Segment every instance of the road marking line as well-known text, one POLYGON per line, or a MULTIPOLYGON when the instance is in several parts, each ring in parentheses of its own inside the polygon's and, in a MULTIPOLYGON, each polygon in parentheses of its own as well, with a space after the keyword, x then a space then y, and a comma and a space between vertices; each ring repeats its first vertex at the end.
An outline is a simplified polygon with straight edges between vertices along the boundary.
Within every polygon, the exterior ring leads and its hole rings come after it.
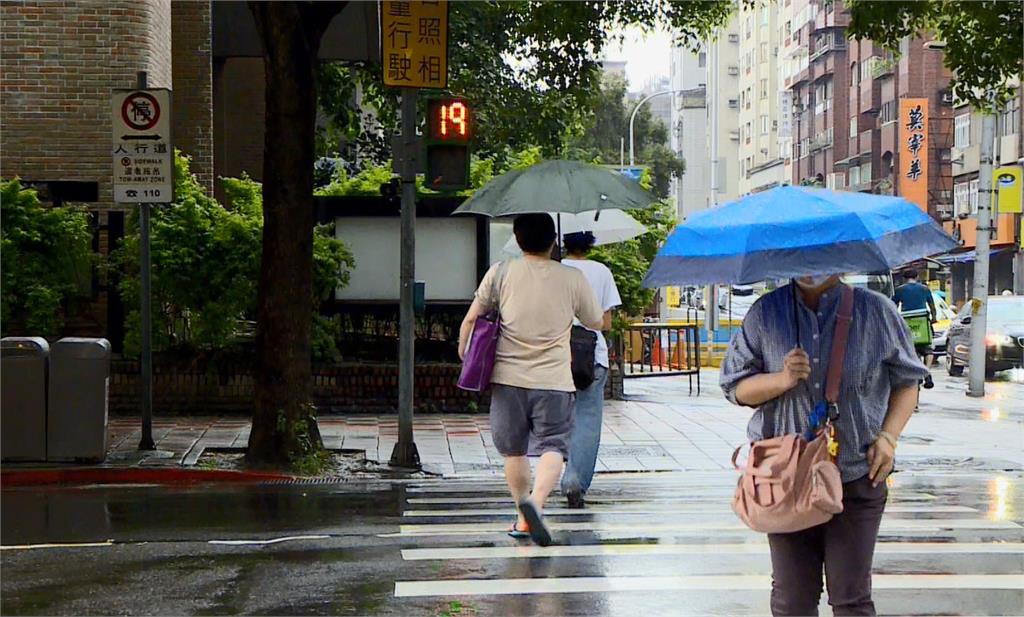
MULTIPOLYGON (((557 578, 472 579, 437 581, 399 581, 395 583, 394 596, 401 597, 540 594, 549 593, 597 593, 621 591, 675 591, 684 590, 757 591, 770 589, 772 577, 761 575, 741 575, 737 576, 669 576, 647 577, 579 577, 557 578)), ((1024 590, 1024 577, 1017 575, 873 575, 872 589, 892 590, 897 589, 915 590, 924 589, 960 590, 969 589, 1002 590, 1024 590)))
MULTIPOLYGON (((548 522, 548 528, 555 531, 631 532, 641 534, 665 532, 750 531, 739 521, 719 521, 653 524, 619 523, 610 521, 548 522)), ((979 530, 1004 529, 1020 529, 1020 525, 1010 521, 993 521, 981 519, 883 519, 880 532, 887 533, 974 529, 979 530)), ((399 536, 447 536, 474 535, 505 532, 508 527, 507 522, 479 522, 473 523, 405 524, 399 526, 399 536)), ((394 537, 390 534, 381 537, 394 537)))
POLYGON ((107 540, 103 542, 81 543, 57 543, 39 544, 17 545, 6 545, 0 546, 0 551, 15 550, 30 550, 41 549, 64 548, 108 547, 113 545, 113 540, 107 540))
MULTIPOLYGON (((541 547, 532 545, 491 547, 405 549, 401 551, 403 559, 407 561, 434 560, 462 560, 607 556, 685 555, 696 554, 765 554, 770 554, 766 540, 754 543, 702 544, 634 544, 574 545, 541 547)), ((876 544, 875 554, 1024 554, 1024 543, 1017 542, 967 543, 881 542, 876 544)))
POLYGON ((220 545, 245 546, 250 545, 270 545, 289 541, 316 540, 328 539, 332 536, 326 535, 308 535, 304 536, 298 536, 284 537, 265 540, 212 540, 208 541, 209 544, 220 545))
MULTIPOLYGON (((589 507, 585 509, 549 508, 544 511, 545 516, 568 516, 594 514, 639 515, 650 515, 657 516, 677 514, 688 515, 731 515, 732 511, 727 507, 709 507, 692 504, 699 507, 678 507, 668 506, 662 509, 632 509, 628 507, 589 507)), ((510 501, 507 509, 489 509, 441 510, 407 510, 402 513, 402 517, 450 517, 509 516, 512 506, 510 501)), ((885 509, 886 514, 922 513, 977 513, 976 509, 964 506, 938 506, 924 505, 922 506, 889 506, 885 509)))

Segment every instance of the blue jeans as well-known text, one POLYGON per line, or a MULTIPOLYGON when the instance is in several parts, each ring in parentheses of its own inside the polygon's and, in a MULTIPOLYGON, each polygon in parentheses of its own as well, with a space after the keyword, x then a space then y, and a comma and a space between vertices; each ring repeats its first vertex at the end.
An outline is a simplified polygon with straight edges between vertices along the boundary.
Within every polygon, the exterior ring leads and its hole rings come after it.
POLYGON ((607 380, 608 369, 602 366, 595 366, 595 381, 585 390, 577 391, 575 407, 575 424, 570 438, 569 451, 569 460, 561 480, 561 489, 563 494, 574 489, 586 493, 592 481, 595 470, 601 433, 605 384, 607 380))

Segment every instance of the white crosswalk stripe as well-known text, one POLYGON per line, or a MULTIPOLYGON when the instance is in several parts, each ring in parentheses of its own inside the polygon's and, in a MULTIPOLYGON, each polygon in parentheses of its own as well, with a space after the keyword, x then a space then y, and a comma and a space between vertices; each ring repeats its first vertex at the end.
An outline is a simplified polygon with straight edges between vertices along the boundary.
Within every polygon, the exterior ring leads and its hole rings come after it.
MULTIPOLYGON (((425 481, 407 486, 402 521, 397 531, 383 536, 403 539, 402 560, 412 563, 434 562, 451 566, 439 571, 457 573, 420 580, 396 580, 394 596, 410 598, 640 592, 713 591, 725 606, 735 607, 733 594, 763 591, 766 597, 771 585, 767 537, 747 530, 729 510, 730 485, 705 474, 693 477, 608 479, 588 494, 586 510, 570 510, 556 494, 545 512, 557 545, 544 548, 504 537, 514 515, 512 503, 499 479, 425 481), (549 564, 541 568, 514 568, 512 564, 533 562, 549 564)), ((891 493, 876 549, 876 565, 886 564, 872 580, 875 591, 895 594, 924 590, 936 597, 944 593, 1010 593, 1009 602, 1024 608, 1024 527, 1001 512, 933 490, 902 489, 891 493)), ((959 612, 977 612, 958 606, 959 612)))

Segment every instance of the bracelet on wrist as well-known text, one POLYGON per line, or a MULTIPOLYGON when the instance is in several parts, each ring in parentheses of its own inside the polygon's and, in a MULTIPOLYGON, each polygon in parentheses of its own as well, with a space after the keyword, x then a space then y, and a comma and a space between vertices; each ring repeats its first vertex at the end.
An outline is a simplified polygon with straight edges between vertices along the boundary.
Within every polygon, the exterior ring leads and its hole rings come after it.
POLYGON ((895 451, 897 445, 897 440, 895 436, 888 432, 883 430, 878 433, 878 438, 883 439, 889 443, 895 451))

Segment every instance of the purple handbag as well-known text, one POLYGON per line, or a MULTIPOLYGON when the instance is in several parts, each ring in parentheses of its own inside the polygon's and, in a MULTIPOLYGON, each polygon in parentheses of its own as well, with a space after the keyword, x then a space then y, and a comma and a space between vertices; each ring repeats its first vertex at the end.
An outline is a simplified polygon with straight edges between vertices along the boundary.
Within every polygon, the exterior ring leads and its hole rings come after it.
MULTIPOLYGON (((496 305, 495 309, 476 319, 473 331, 463 360, 463 364, 457 386, 461 389, 478 392, 483 391, 489 386, 495 362, 497 344, 501 333, 501 320, 499 311, 496 305)), ((500 297, 500 286, 507 268, 507 262, 503 262, 499 267, 495 280, 493 296, 497 302, 500 297)))

